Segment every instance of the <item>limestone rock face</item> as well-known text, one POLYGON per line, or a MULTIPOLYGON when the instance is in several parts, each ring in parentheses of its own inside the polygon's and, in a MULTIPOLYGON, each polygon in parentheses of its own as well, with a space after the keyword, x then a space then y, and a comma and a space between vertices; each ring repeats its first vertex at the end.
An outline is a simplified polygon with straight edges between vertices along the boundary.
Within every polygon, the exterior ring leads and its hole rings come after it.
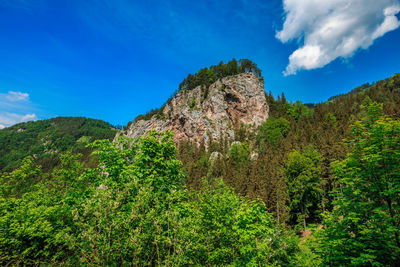
POLYGON ((238 128, 241 123, 256 127, 263 123, 268 117, 269 111, 269 107, 266 100, 263 81, 251 73, 242 73, 237 75, 227 77, 220 79, 214 83, 207 89, 203 86, 199 86, 191 90, 184 90, 177 93, 170 102, 165 105, 162 111, 162 116, 158 115, 154 115, 150 120, 139 120, 131 124, 125 131, 122 131, 116 135, 122 134, 131 138, 137 138, 145 134, 150 130, 155 130, 162 131, 167 129, 174 132, 174 141, 178 143, 183 140, 187 139, 199 145, 203 140, 206 146, 212 141, 219 141, 221 137, 234 141, 234 129, 238 128))

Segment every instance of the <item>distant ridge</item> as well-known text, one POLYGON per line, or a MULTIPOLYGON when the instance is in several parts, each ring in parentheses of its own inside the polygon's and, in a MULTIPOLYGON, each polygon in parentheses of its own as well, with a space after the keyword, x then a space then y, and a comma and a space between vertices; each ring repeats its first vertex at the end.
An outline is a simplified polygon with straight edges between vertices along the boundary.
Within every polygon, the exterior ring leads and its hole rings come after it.
POLYGON ((57 164, 59 155, 67 151, 79 152, 84 155, 84 161, 87 161, 91 150, 85 147, 90 142, 100 139, 112 139, 116 131, 109 123, 100 120, 81 117, 58 117, 50 119, 20 123, 0 130, 0 170, 4 171, 12 169, 20 165, 21 161, 27 156, 33 156, 44 169, 50 170, 57 164))

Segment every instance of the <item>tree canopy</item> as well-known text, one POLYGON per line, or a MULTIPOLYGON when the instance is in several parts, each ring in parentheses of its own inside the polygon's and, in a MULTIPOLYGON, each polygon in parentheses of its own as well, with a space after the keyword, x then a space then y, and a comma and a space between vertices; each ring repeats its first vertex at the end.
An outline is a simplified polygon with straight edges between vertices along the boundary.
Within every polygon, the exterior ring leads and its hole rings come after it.
POLYGON ((400 264, 400 242, 399 238, 400 232, 400 121, 391 119, 382 115, 382 105, 373 102, 366 106, 366 116, 355 123, 352 129, 353 138, 351 142, 352 152, 342 161, 335 162, 334 167, 336 175, 342 185, 334 191, 335 198, 333 211, 325 216, 325 228, 322 234, 322 253, 330 265, 357 265, 394 266, 400 264))
POLYGON ((202 85, 208 87, 217 80, 225 77, 234 75, 246 72, 250 72, 261 78, 261 71, 253 61, 246 59, 241 59, 238 61, 235 59, 233 59, 227 63, 220 62, 218 65, 213 65, 207 68, 200 69, 196 74, 190 74, 183 80, 179 86, 179 90, 190 90, 202 85))

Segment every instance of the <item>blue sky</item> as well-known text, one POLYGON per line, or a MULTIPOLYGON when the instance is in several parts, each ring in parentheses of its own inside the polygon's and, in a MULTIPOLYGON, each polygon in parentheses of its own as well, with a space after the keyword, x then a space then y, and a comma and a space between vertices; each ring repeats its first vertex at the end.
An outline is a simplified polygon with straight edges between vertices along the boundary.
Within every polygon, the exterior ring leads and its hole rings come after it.
POLYGON ((139 114, 160 106, 176 89, 185 76, 201 68, 234 58, 248 58, 256 62, 263 72, 266 92, 270 90, 276 95, 284 92, 289 101, 320 102, 333 95, 346 92, 361 84, 386 78, 400 71, 400 34, 398 18, 400 9, 398 0, 337 0, 317 1, 313 0, 229 1, 166 1, 88 0, 54 1, 0 0, 0 128, 22 121, 60 116, 82 116, 102 119, 114 124, 125 124, 139 114))

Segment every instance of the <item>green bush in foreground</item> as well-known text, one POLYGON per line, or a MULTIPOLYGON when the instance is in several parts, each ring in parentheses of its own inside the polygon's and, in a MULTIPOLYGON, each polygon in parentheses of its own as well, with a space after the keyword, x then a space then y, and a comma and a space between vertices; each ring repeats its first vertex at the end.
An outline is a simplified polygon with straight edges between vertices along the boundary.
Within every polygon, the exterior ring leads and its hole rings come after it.
MULTIPOLYGON (((60 166, 53 171, 51 179, 42 179, 23 194, 1 194, 0 203, 0 264, 27 265, 49 264, 54 265, 174 265, 286 265, 293 261, 297 249, 297 238, 280 229, 261 202, 248 202, 237 195, 220 181, 205 184, 201 191, 189 193, 183 184, 183 175, 180 162, 176 158, 176 149, 170 132, 151 132, 138 141, 121 138, 117 144, 106 140, 94 142, 91 146, 95 148, 99 159, 99 167, 83 169, 78 157, 69 153, 63 156, 60 166)), ((1 184, 1 192, 13 192, 12 173, 7 176, 8 182, 1 184)), ((20 178, 23 171, 27 177, 38 167, 31 164, 16 171, 20 178)))

